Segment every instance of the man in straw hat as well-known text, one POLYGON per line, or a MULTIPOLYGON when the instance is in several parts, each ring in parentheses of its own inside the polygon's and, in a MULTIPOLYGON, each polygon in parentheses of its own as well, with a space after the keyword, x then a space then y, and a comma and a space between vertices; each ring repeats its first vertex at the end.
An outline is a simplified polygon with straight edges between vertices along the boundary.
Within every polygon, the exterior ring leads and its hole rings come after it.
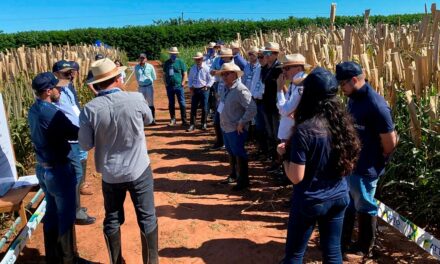
POLYGON ((217 56, 217 54, 215 48, 216 43, 214 42, 210 42, 206 48, 207 49, 207 53, 204 55, 203 60, 204 64, 210 68, 214 60, 217 56))
MULTIPOLYGON (((54 103, 66 116, 75 126, 79 127, 79 119, 80 109, 76 103, 74 94, 69 88, 71 77, 72 66, 70 62, 62 60, 55 63, 52 68, 53 73, 61 80, 65 80, 69 83, 60 89, 60 99, 54 102, 54 103)), ((77 140, 68 141, 71 146, 71 150, 69 154, 69 159, 77 177, 76 192, 76 219, 75 223, 79 225, 87 225, 95 223, 96 219, 95 217, 90 217, 87 213, 87 208, 81 207, 80 196, 81 184, 84 177, 87 160, 87 152, 80 148, 77 140)))
POLYGON ((262 98, 264 91, 264 85, 261 81, 261 70, 262 68, 258 60, 259 53, 259 49, 256 47, 252 47, 248 52, 248 56, 249 60, 244 69, 244 74, 242 78, 244 84, 250 91, 252 95, 253 99, 256 103, 257 107, 257 114, 255 118, 255 135, 257 142, 258 148, 260 153, 267 153, 267 145, 265 136, 264 113, 264 108, 262 102, 262 98))
POLYGON ((238 66, 239 66, 242 71, 243 71, 247 63, 247 62, 242 56, 240 53, 240 46, 239 42, 231 42, 231 47, 233 54, 234 63, 238 66))
POLYGON ((208 105, 209 89, 214 84, 214 78, 210 74, 208 66, 203 63, 203 55, 201 52, 197 52, 193 58, 196 63, 190 68, 188 80, 188 86, 192 95, 191 100, 191 105, 190 126, 187 130, 187 132, 194 131, 195 127, 195 123, 197 111, 199 104, 203 105, 202 106, 201 127, 202 131, 207 129, 207 117, 208 105))
MULTIPOLYGON (((293 130, 292 130, 295 123, 293 114, 299 104, 303 90, 302 82, 307 75, 304 68, 309 66, 306 62, 305 57, 298 53, 294 54, 286 55, 281 59, 281 63, 278 67, 282 69, 283 73, 279 77, 277 81, 278 90, 277 95, 277 106, 281 117, 278 130, 278 138, 282 143, 286 143, 291 137, 293 130), (289 84, 287 88, 286 84, 286 80, 289 84)), ((284 170, 279 170, 276 175, 281 184, 285 185, 290 183, 290 182, 286 175, 284 170)))
MULTIPOLYGON (((216 104, 217 100, 216 99, 215 92, 218 82, 218 78, 214 75, 216 74, 211 74, 215 76, 215 81, 213 85, 210 89, 210 93, 208 101, 209 107, 210 115, 209 115, 211 119, 214 119, 216 110, 216 104)), ((213 64, 217 64, 221 60, 217 58, 220 54, 221 49, 223 48, 224 42, 220 40, 216 42, 215 41, 213 51, 214 49, 214 57, 208 66, 211 70, 213 68, 213 64)), ((221 65, 217 67, 218 70, 221 66, 221 65)))
POLYGON ((182 123, 182 127, 187 125, 186 114, 186 106, 184 94, 184 87, 186 76, 187 67, 183 61, 178 58, 179 51, 178 51, 177 47, 171 47, 168 51, 170 58, 164 63, 163 67, 163 71, 165 75, 165 81, 168 99, 169 105, 169 111, 171 119, 169 125, 173 127, 176 123, 175 114, 175 95, 177 98, 180 109, 182 123))
POLYGON ((155 125, 155 118, 154 95, 154 90, 153 83, 157 78, 156 73, 154 68, 151 64, 147 63, 147 57, 145 53, 141 53, 139 56, 139 64, 136 65, 134 70, 136 78, 138 85, 138 92, 142 93, 147 102, 150 109, 152 111, 153 119, 152 125, 155 125))
POLYGON ((277 156, 276 147, 278 142, 277 137, 280 117, 277 105, 277 79, 282 72, 279 67, 278 54, 280 50, 279 44, 274 42, 267 42, 263 51, 264 58, 267 64, 262 70, 261 75, 262 81, 264 84, 265 88, 262 100, 263 102, 265 114, 264 116, 265 120, 265 125, 270 158, 272 159, 272 164, 268 171, 271 172, 275 172, 280 169, 280 165, 277 161, 277 156))
POLYGON ((211 67, 210 71, 211 75, 215 75, 215 83, 214 83, 216 102, 216 109, 214 119, 214 125, 216 138, 216 142, 214 144, 211 148, 211 150, 218 150, 224 146, 223 138, 223 134, 221 130, 220 123, 220 113, 216 110, 221 98, 225 91, 225 86, 224 82, 220 76, 216 74, 221 68, 224 63, 232 62, 233 56, 232 50, 228 48, 223 48, 220 52, 218 57, 214 61, 211 67))
POLYGON ((88 83, 95 84, 99 87, 98 96, 88 103, 81 112, 80 119, 79 142, 84 149, 89 150, 95 147, 95 162, 96 170, 102 174, 102 189, 105 209, 104 228, 104 234, 110 257, 110 263, 122 263, 120 224, 124 224, 124 202, 127 190, 129 192, 134 206, 141 236, 143 263, 158 263, 158 229, 153 196, 153 179, 144 132, 144 127, 154 121, 151 112, 142 94, 135 92, 126 92, 121 90, 123 85, 120 76, 121 72, 125 70, 125 66, 117 67, 112 60, 106 58, 92 63, 91 68, 94 78, 88 83))
POLYGON ((46 210, 43 220, 43 227, 46 263, 90 263, 79 257, 76 251, 75 231, 74 227, 75 215, 75 188, 77 179, 68 156, 71 149, 70 140, 78 140, 78 129, 53 103, 60 100, 60 89, 68 84, 68 80, 58 80, 53 73, 45 72, 37 75, 32 82, 32 87, 37 98, 29 110, 28 120, 30 129, 30 135, 35 151, 37 163, 36 168, 36 174, 40 185, 45 194, 46 210))
POLYGON ((232 183, 236 181, 237 183, 232 190, 241 190, 249 187, 248 168, 248 157, 245 149, 245 145, 249 123, 254 117, 257 111, 255 103, 247 87, 243 85, 239 79, 244 74, 238 66, 231 62, 229 63, 224 63, 219 71, 216 72, 216 75, 220 76, 225 84, 226 90, 221 99, 218 108, 220 115, 220 121, 226 149, 229 155, 231 169, 231 173, 226 180, 227 183, 232 183))
POLYGON ((380 176, 384 173, 385 166, 392 153, 397 145, 397 136, 392 118, 391 110, 383 97, 376 92, 365 80, 365 75, 360 65, 354 62, 344 62, 336 65, 336 77, 343 92, 349 98, 347 106, 349 113, 353 116, 356 129, 358 133, 362 148, 355 170, 347 179, 349 186, 351 201, 350 205, 345 214, 341 246, 344 253, 348 251, 366 257, 371 257, 373 252, 373 247, 375 242, 378 207, 375 198, 376 187, 380 176), (350 248, 352 234, 356 211, 358 222, 358 241, 350 248))
MULTIPOLYGON (((87 84, 87 85, 91 92, 92 91, 95 96, 98 94, 98 89, 97 85, 87 84)), ((95 61, 105 58, 104 55, 100 54, 96 54, 94 60, 95 58, 95 61)), ((91 70, 90 69, 86 78, 88 80, 94 79, 93 78, 93 74, 91 70)))

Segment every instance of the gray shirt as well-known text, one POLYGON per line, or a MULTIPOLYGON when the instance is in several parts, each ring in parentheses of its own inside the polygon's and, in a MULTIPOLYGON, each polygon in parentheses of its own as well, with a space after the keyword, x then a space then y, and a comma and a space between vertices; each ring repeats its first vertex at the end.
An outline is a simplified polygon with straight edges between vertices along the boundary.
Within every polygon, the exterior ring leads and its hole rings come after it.
POLYGON ((248 130, 249 122, 253 119, 257 112, 257 108, 255 103, 252 98, 251 94, 247 87, 238 80, 237 80, 230 89, 226 87, 224 95, 222 97, 221 101, 224 105, 224 106, 220 114, 220 124, 223 131, 227 133, 235 131, 237 128, 238 123, 246 124, 245 125, 246 130, 248 130))
POLYGON ((107 183, 121 183, 135 181, 146 169, 150 163, 147 150, 144 130, 144 126, 151 123, 153 119, 151 112, 142 94, 137 92, 124 92, 117 88, 109 91, 101 91, 99 95, 91 101, 85 105, 84 109, 80 112, 80 126, 78 138, 80 145, 85 151, 95 147, 95 165, 98 172, 102 173, 103 181, 107 183))

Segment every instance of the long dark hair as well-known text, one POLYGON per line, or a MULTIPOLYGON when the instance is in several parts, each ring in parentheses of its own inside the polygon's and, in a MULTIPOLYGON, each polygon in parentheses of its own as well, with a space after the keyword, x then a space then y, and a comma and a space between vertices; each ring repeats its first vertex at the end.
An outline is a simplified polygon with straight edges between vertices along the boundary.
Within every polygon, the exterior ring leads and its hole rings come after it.
POLYGON ((331 150, 329 162, 334 170, 340 177, 348 175, 352 172, 357 162, 361 145, 351 117, 346 111, 339 97, 335 96, 323 99, 316 96, 312 89, 308 89, 308 87, 304 87, 304 91, 300 102, 295 113, 296 126, 310 119, 317 125, 316 129, 327 129, 331 137, 331 150))

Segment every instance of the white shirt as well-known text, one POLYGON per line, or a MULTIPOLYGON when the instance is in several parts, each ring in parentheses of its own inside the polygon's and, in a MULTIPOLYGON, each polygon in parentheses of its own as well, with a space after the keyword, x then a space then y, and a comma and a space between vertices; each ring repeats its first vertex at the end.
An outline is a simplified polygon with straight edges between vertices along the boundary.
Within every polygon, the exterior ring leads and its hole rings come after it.
POLYGON ((202 64, 200 68, 196 64, 191 67, 189 72, 188 79, 188 86, 194 88, 211 87, 215 81, 214 77, 210 75, 210 70, 208 66, 203 63, 202 64))
MULTIPOLYGON (((289 116, 297 107, 301 98, 303 86, 297 86, 292 83, 291 84, 286 94, 282 91, 278 91, 277 94, 277 106, 279 110, 280 115, 283 116, 289 116)), ((308 75, 303 72, 299 72, 293 77, 293 81, 299 78, 304 78, 308 75)))

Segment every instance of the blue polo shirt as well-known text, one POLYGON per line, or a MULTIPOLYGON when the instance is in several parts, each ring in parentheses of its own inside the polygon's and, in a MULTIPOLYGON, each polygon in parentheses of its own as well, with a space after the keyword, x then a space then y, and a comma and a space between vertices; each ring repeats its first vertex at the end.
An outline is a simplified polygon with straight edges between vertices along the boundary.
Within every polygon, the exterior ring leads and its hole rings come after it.
POLYGON ((304 200, 315 200, 319 202, 327 200, 332 200, 341 198, 348 195, 348 186, 345 178, 338 176, 334 169, 334 161, 329 158, 332 156, 331 137, 330 132, 327 130, 325 122, 312 118, 298 125, 291 139, 291 147, 289 161, 301 165, 305 165, 305 174, 303 180, 294 186, 293 201, 304 200))
POLYGON ((28 116, 28 120, 30 129, 31 139, 33 143, 36 154, 36 158, 39 163, 46 163, 52 165, 65 163, 68 161, 67 156, 71 149, 68 140, 77 140, 79 128, 71 123, 69 119, 53 104, 37 99, 35 103, 30 108, 28 116))
POLYGON ((371 177, 378 177, 383 174, 385 166, 385 160, 383 156, 383 152, 379 133, 380 134, 390 133, 395 130, 390 108, 383 97, 378 94, 367 82, 362 88, 350 95, 347 107, 348 111, 354 118, 354 125, 357 131, 362 147, 359 159, 355 169, 354 174, 371 177))

